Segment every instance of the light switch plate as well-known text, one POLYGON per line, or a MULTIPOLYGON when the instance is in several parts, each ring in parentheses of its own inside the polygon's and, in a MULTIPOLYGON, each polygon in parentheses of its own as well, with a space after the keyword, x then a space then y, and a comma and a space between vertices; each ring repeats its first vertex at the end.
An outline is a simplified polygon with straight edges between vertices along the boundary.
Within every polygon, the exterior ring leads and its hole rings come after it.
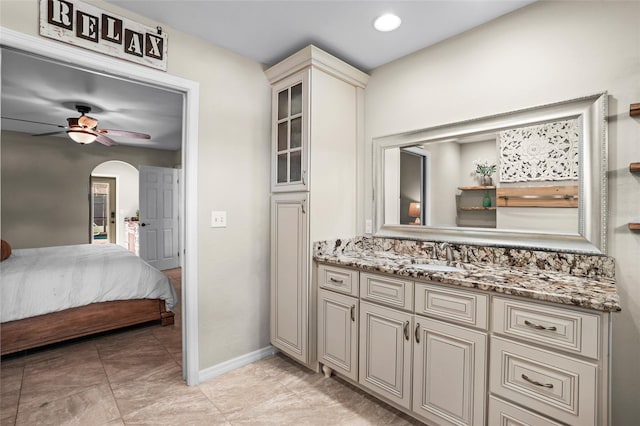
POLYGON ((365 221, 365 233, 367 234, 371 234, 372 232, 372 220, 369 219, 365 221))
POLYGON ((227 225, 227 212, 225 211, 212 211, 211 214, 211 227, 226 227, 227 225))

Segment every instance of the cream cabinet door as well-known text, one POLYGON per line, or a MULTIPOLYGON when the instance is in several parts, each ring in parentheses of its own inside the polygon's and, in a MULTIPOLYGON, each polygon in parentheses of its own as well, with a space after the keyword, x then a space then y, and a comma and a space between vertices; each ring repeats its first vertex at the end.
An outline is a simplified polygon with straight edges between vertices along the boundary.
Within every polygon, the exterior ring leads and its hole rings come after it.
POLYGON ((329 291, 320 289, 318 300, 318 361, 349 378, 357 381, 357 347, 358 341, 357 337, 358 329, 358 299, 329 291))
POLYGON ((308 363, 308 314, 309 282, 308 234, 307 193, 286 193, 272 196, 271 221, 271 343, 278 348, 292 357, 304 363, 308 363))
POLYGON ((309 111, 310 69, 306 69, 284 79, 273 86, 272 93, 272 192, 295 191, 308 191, 309 148, 309 111))
POLYGON ((411 345, 412 315, 366 302, 360 301, 360 342, 359 383, 374 392, 410 410, 411 398, 411 345))
POLYGON ((443 322, 416 316, 415 323, 413 402, 413 411, 423 417, 439 425, 485 425, 486 382, 485 369, 487 342, 487 334, 443 322))

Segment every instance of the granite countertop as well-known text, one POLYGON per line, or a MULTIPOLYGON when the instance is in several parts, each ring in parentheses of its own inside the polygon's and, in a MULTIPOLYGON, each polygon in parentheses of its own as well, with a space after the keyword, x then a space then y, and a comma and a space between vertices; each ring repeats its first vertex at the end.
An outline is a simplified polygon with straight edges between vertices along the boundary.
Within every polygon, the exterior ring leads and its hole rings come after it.
POLYGON ((461 287, 472 288, 528 298, 608 312, 620 311, 621 307, 614 279, 610 277, 590 276, 580 276, 560 271, 542 270, 477 262, 473 263, 451 262, 387 251, 361 250, 355 250, 329 253, 314 252, 314 261, 357 268, 365 271, 387 273, 461 287), (438 272, 416 269, 414 264, 435 264, 456 266, 465 270, 458 272, 438 272))

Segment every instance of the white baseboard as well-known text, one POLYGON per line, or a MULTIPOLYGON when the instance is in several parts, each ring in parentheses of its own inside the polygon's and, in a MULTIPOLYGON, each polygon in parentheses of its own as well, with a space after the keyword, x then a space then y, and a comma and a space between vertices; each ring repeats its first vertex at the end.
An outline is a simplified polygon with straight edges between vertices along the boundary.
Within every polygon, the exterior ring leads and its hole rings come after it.
POLYGON ((216 377, 233 370, 244 366, 267 357, 271 356, 278 352, 276 348, 270 345, 260 349, 240 356, 199 371, 199 383, 201 383, 216 377))

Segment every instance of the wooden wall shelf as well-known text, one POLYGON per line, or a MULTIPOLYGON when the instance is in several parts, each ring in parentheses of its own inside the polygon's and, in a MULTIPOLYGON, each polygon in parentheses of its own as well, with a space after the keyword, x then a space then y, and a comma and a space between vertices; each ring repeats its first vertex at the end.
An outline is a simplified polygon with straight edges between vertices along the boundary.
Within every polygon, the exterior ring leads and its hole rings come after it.
POLYGON ((464 190, 462 191, 469 190, 492 190, 497 188, 494 186, 462 186, 457 188, 460 190, 464 190))
POLYGON ((471 206, 469 207, 461 207, 460 210, 465 211, 483 211, 496 210, 496 207, 491 207, 475 206, 471 206))
POLYGON ((638 222, 630 222, 628 225, 629 229, 633 231, 640 231, 640 221, 636 221, 638 222))
POLYGON ((640 162, 633 162, 635 163, 630 163, 629 169, 631 173, 640 173, 640 162))
POLYGON ((578 185, 575 186, 555 186, 533 187, 502 187, 497 189, 497 207, 532 207, 555 208, 563 207, 570 208, 578 208, 578 185))
POLYGON ((640 103, 630 104, 630 110, 629 112, 630 116, 634 117, 635 116, 640 116, 640 103))

